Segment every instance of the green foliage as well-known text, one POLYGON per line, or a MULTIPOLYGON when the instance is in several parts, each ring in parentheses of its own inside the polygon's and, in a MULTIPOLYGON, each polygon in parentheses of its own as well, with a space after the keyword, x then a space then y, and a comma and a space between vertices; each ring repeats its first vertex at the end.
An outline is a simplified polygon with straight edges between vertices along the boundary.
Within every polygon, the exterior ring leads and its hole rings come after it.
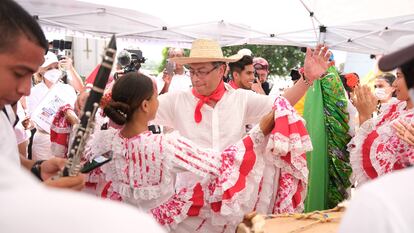
POLYGON ((290 69, 295 68, 302 67, 304 61, 305 53, 301 52, 298 47, 289 46, 267 45, 240 45, 238 46, 223 47, 223 52, 224 56, 229 56, 237 53, 241 48, 247 48, 251 50, 254 56, 258 57, 262 57, 266 59, 269 63, 270 69, 270 75, 286 76, 290 74, 290 69))
MULTIPOLYGON (((247 48, 251 50, 254 56, 259 56, 265 58, 269 62, 270 68, 270 75, 286 76, 290 74, 290 69, 295 68, 302 67, 305 55, 305 54, 301 52, 299 48, 291 46, 264 45, 263 45, 241 45, 237 46, 224 47, 222 48, 224 56, 229 56, 237 53, 241 48, 247 48)), ((162 50, 163 59, 160 64, 158 68, 158 72, 162 72, 165 67, 168 53, 168 46, 162 50)), ((189 56, 189 50, 185 48, 185 56, 189 56)))
POLYGON ((158 67, 157 71, 159 72, 157 73, 161 73, 164 70, 167 60, 169 47, 164 47, 166 48, 163 48, 162 52, 162 56, 163 58, 159 66, 158 67))

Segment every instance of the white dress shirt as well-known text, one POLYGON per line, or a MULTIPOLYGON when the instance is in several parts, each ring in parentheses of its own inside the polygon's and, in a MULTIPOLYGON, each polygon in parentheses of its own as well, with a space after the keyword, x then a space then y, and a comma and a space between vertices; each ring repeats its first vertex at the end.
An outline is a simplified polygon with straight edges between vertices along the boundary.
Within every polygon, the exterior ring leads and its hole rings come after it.
POLYGON ((200 123, 196 123, 194 119, 194 114, 195 108, 199 99, 192 94, 191 90, 172 93, 167 93, 159 96, 159 108, 154 123, 174 128, 179 131, 181 135, 189 139, 198 145, 207 148, 211 148, 220 151, 224 150, 228 146, 234 144, 246 134, 245 126, 248 124, 257 124, 260 120, 262 116, 270 111, 274 102, 274 98, 264 95, 257 94, 249 90, 239 89, 235 90, 226 84, 225 87, 227 89, 221 100, 216 104, 214 108, 206 104, 201 107, 202 119, 200 123))
MULTIPOLYGON (((171 82, 168 89, 168 92, 186 91, 191 89, 192 85, 191 79, 187 72, 182 73, 184 74, 174 74, 174 75, 171 80, 171 82)), ((159 73, 161 74, 157 77, 157 84, 158 92, 160 92, 163 88, 165 84, 164 80, 162 79, 163 73, 159 73)))

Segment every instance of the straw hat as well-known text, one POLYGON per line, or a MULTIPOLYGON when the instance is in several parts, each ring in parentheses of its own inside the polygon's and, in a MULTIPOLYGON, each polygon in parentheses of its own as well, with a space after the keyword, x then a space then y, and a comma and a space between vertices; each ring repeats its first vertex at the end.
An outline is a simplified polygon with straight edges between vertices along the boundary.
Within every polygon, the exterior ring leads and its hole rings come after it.
POLYGON ((221 48, 217 42, 213 40, 201 39, 196 39, 192 44, 192 48, 191 48, 189 57, 176 57, 169 59, 179 64, 205 63, 208 62, 235 62, 239 60, 244 56, 238 54, 228 57, 224 57, 221 48))

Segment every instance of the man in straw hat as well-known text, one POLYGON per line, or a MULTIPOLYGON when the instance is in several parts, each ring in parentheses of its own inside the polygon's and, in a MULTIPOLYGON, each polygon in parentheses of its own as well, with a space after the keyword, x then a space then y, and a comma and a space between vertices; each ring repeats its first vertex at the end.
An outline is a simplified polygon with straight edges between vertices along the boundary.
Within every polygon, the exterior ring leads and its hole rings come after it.
MULTIPOLYGON (((249 90, 239 89, 235 90, 223 82, 222 78, 225 71, 226 63, 238 61, 244 55, 238 54, 228 57, 224 57, 220 46, 215 40, 198 39, 193 42, 189 57, 179 57, 170 59, 180 64, 187 64, 193 87, 190 91, 170 93, 159 96, 159 102, 160 106, 154 123, 173 128, 200 146, 220 151, 236 142, 246 134, 245 125, 258 123, 261 117, 270 111, 275 100, 268 96, 255 93, 249 90)), ((300 80, 291 91, 286 92, 285 96, 292 104, 296 103, 311 85, 312 81, 322 76, 330 64, 328 60, 330 55, 327 48, 319 46, 313 51, 308 50, 305 62, 305 74, 306 80, 300 80)), ((192 174, 183 172, 177 175, 176 187, 190 185, 199 179, 192 174)), ((276 208, 276 204, 271 206, 264 204, 259 206, 261 212, 276 212, 292 210, 288 208, 281 210, 276 208)), ((302 186, 298 185, 285 192, 290 197, 296 197, 302 186)), ((303 204, 304 196, 301 196, 292 208, 296 210, 296 206, 300 209, 303 204)), ((274 195, 279 191, 279 179, 275 179, 270 182, 275 184, 274 195)), ((207 228, 208 222, 201 222, 203 229, 207 228)), ((218 229, 214 232, 222 232, 222 229, 218 229)), ((277 175, 273 175, 271 179, 277 175)))
MULTIPOLYGON (((414 168, 406 168, 383 176, 361 187, 357 192, 345 214, 342 220, 339 232, 344 233, 352 232, 367 233, 371 232, 382 233, 403 233, 414 232, 414 213, 413 215, 414 203, 412 200, 412 193, 414 193, 414 168)), ((410 46, 384 56, 379 61, 379 69, 383 71, 389 71, 397 69, 397 80, 404 82, 407 86, 409 99, 414 101, 414 44, 410 46)), ((412 146, 414 145, 410 139, 413 135, 412 129, 412 122, 398 122, 394 126, 398 136, 412 146)))
MULTIPOLYGON (((184 136, 201 146, 218 150, 222 150, 228 146, 233 144, 245 134, 245 125, 258 123, 261 117, 270 111, 274 101, 271 97, 240 89, 235 90, 223 82, 222 78, 225 71, 226 62, 235 62, 242 58, 242 54, 237 54, 230 57, 224 57, 220 46, 215 40, 198 39, 193 42, 189 57, 178 57, 170 59, 180 64, 187 64, 193 87, 190 91, 164 94, 159 97, 160 105, 155 122, 158 124, 171 127, 177 130, 184 136)), ((308 49, 305 60, 305 78, 298 81, 295 86, 285 92, 284 97, 293 105, 303 96, 314 80, 319 78, 323 75, 330 64, 328 60, 330 55, 326 47, 319 46, 313 51, 308 49)))

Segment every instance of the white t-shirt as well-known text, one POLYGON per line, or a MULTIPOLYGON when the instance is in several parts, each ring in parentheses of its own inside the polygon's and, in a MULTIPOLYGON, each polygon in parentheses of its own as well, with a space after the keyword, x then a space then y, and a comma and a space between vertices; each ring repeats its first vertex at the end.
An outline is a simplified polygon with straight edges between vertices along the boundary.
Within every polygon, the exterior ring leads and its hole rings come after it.
POLYGON ((246 133, 245 125, 250 124, 254 124, 258 123, 262 116, 270 111, 273 105, 274 98, 265 95, 261 95, 248 90, 239 89, 235 90, 226 84, 225 86, 227 90, 220 101, 216 104, 214 108, 206 104, 201 107, 202 119, 200 123, 196 123, 194 119, 195 108, 199 99, 194 96, 190 90, 183 92, 167 93, 159 96, 160 105, 154 123, 174 128, 179 131, 181 135, 191 140, 201 147, 210 148, 220 151, 240 140, 246 133))
MULTIPOLYGON (((186 91, 190 89, 191 89, 192 85, 191 79, 189 75, 185 72, 182 74, 174 74, 174 76, 172 77, 170 85, 168 89, 168 93, 169 92, 186 91)), ((158 92, 160 92, 163 88, 165 84, 165 83, 162 78, 163 74, 164 73, 160 73, 160 74, 157 78, 157 84, 158 92)))
POLYGON ((43 82, 38 83, 38 84, 31 88, 31 92, 29 96, 26 99, 27 105, 27 109, 29 116, 31 115, 42 100, 45 97, 49 90, 45 83, 43 82))
POLYGON ((27 232, 58 233, 86 232, 91 233, 114 232, 136 232, 140 229, 145 229, 145 232, 152 232, 157 233, 164 232, 151 217, 129 206, 109 201, 102 200, 83 194, 70 191, 60 190, 47 188, 41 184, 27 171, 20 168, 16 140, 12 127, 4 113, 1 110, 0 117, 0 149, 1 153, 0 158, 0 226, 1 232, 16 233, 27 232))
POLYGON ((356 192, 350 206, 342 219, 339 231, 341 233, 392 233, 410 233, 414 232, 414 204, 413 200, 414 186, 414 168, 408 168, 403 170, 394 172, 383 176, 375 180, 365 184, 359 189, 356 192))
POLYGON ((10 106, 6 104, 6 108, 8 109, 7 113, 10 118, 10 120, 3 111, 0 111, 0 147, 0 158, 3 158, 10 161, 10 162, 16 166, 20 166, 20 159, 18 153, 17 143, 15 133, 13 129, 10 121, 11 120, 15 119, 15 116, 10 106))
MULTIPOLYGON (((31 90, 31 94, 26 98, 27 103, 28 113, 31 116, 32 113, 36 110, 37 106, 41 103, 48 93, 49 89, 44 82, 41 82, 33 87, 31 90)), ((70 85, 59 82, 58 82, 51 88, 57 89, 57 92, 64 93, 65 93, 65 99, 68 99, 71 105, 73 106, 75 101, 77 97, 75 89, 70 85)))

